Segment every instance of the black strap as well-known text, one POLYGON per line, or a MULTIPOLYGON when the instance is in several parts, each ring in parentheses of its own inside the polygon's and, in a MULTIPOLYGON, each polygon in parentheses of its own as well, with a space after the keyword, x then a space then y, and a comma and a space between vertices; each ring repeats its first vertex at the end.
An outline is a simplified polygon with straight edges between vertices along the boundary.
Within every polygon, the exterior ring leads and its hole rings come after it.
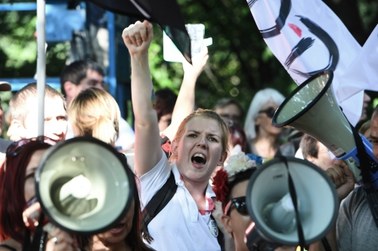
POLYGON ((326 237, 323 237, 321 240, 322 243, 325 250, 328 251, 332 251, 332 250, 328 241, 326 237))
POLYGON ((150 244, 153 239, 148 230, 148 225, 152 220, 168 203, 171 199, 175 193, 177 189, 177 184, 176 184, 173 172, 171 172, 170 176, 166 182, 156 193, 148 203, 142 212, 142 235, 145 240, 150 244))
POLYGON ((300 215, 298 208, 297 200, 297 196, 293 180, 290 173, 287 161, 287 158, 283 156, 280 157, 280 158, 284 163, 288 171, 288 178, 289 192, 292 199, 293 204, 295 212, 296 221, 298 234, 299 244, 301 248, 301 251, 303 251, 306 245, 303 231, 300 215))
POLYGON ((16 251, 16 249, 6 244, 0 244, 0 247, 4 247, 12 251, 16 251))
POLYGON ((359 160, 359 167, 361 171, 363 184, 364 189, 366 193, 366 197, 369 205, 370 210, 376 225, 378 228, 378 192, 375 187, 372 180, 372 174, 378 172, 378 164, 375 160, 370 157, 365 148, 361 137, 352 125, 351 126, 354 138, 356 145, 357 152, 357 156, 359 160))

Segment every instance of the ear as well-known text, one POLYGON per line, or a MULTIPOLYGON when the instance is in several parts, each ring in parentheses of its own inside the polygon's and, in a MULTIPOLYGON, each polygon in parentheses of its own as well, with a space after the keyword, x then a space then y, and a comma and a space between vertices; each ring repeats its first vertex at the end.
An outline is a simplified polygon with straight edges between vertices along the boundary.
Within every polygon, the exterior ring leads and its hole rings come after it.
POLYGON ((221 218, 221 220, 225 230, 229 233, 232 234, 233 230, 232 229, 231 217, 227 215, 222 215, 221 218))
POLYGON ((68 96, 69 98, 72 97, 76 96, 75 93, 76 95, 76 90, 77 86, 73 83, 70 81, 66 81, 63 85, 63 87, 65 91, 66 95, 66 99, 68 96))
POLYGON ((217 164, 219 166, 223 166, 224 162, 226 159, 228 154, 226 153, 228 152, 224 152, 221 157, 217 164))
POLYGON ((255 119, 255 125, 260 125, 261 121, 261 116, 259 113, 255 119))
POLYGON ((176 158, 177 154, 178 144, 176 139, 174 139, 171 143, 171 158, 174 159, 176 158))
POLYGON ((24 138, 25 135, 24 134, 25 129, 22 122, 18 119, 12 119, 9 126, 7 131, 7 135, 10 139, 11 140, 16 141, 22 138, 24 138))

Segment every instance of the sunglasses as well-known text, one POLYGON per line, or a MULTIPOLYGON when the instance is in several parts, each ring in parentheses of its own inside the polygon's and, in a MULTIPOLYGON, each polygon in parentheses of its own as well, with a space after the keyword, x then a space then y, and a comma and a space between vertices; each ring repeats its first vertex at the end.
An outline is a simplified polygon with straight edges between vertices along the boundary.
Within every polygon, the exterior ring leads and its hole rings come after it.
POLYGON ((249 216, 246 202, 246 198, 247 197, 244 196, 240 197, 232 198, 227 204, 225 208, 225 214, 228 216, 233 206, 237 211, 240 215, 249 216))
POLYGON ((50 139, 49 137, 43 136, 40 136, 31 138, 23 139, 22 139, 18 141, 12 142, 8 147, 6 151, 6 157, 16 157, 21 151, 24 145, 25 145, 31 142, 40 142, 49 144, 53 145, 55 143, 54 140, 50 139))
POLYGON ((276 110, 276 108, 272 107, 270 107, 264 110, 259 111, 258 113, 260 114, 264 113, 265 114, 270 118, 273 118, 274 114, 276 110))

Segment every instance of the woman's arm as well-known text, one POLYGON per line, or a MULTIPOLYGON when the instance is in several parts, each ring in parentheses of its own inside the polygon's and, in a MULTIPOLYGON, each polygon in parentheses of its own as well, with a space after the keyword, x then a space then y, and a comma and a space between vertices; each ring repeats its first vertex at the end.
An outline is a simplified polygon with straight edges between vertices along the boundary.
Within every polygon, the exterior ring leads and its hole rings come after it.
POLYGON ((203 44, 202 52, 192 58, 192 64, 191 64, 184 60, 183 64, 184 74, 183 80, 181 85, 177 99, 173 110, 171 124, 161 133, 168 137, 172 141, 177 131, 179 126, 185 117, 194 111, 195 103, 195 92, 196 82, 200 74, 201 74, 205 67, 209 57, 207 47, 203 44))
POLYGON ((153 85, 150 74, 148 58, 148 51, 153 35, 153 29, 152 24, 146 21, 142 22, 138 21, 123 30, 122 37, 125 44, 129 51, 131 62, 131 88, 132 102, 135 119, 135 147, 134 166, 136 175, 140 176, 147 172, 155 166, 161 158, 162 152, 160 145, 160 137, 156 112, 153 108, 152 98, 153 89, 153 85))

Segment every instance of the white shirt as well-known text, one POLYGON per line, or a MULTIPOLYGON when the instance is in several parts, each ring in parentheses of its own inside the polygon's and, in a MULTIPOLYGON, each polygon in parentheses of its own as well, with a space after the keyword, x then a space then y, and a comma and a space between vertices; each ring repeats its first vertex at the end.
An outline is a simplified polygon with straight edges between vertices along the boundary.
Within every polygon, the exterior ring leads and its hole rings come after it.
MULTIPOLYGON (((140 177, 141 189, 140 193, 142 206, 142 209, 153 196, 163 185, 169 177, 171 169, 172 168, 177 186, 177 190, 175 194, 168 203, 148 225, 148 229, 150 234, 154 240, 150 244, 156 251, 170 251, 174 250, 183 251, 214 251, 220 249, 216 236, 213 236, 209 229, 211 219, 209 214, 200 214, 196 203, 180 178, 180 174, 176 166, 171 166, 168 161, 166 155, 162 152, 162 157, 158 164, 151 170, 140 177)), ((209 185, 206 192, 206 197, 210 198, 216 196, 209 185)))

